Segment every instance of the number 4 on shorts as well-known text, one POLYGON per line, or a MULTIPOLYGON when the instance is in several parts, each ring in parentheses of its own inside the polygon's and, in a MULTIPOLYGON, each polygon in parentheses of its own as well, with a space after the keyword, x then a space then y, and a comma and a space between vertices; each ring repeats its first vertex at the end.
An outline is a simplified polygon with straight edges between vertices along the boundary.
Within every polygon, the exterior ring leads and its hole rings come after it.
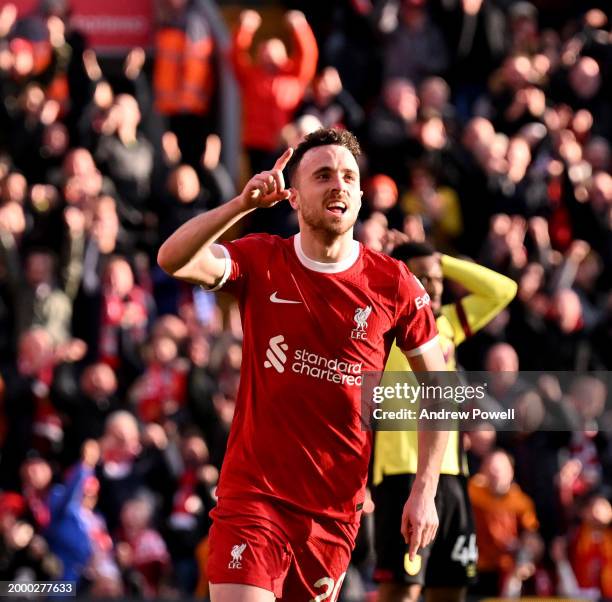
POLYGON ((466 546, 466 535, 459 535, 453 548, 451 555, 451 560, 458 562, 464 567, 471 563, 476 563, 478 556, 478 550, 476 544, 476 538, 475 534, 471 534, 466 546))

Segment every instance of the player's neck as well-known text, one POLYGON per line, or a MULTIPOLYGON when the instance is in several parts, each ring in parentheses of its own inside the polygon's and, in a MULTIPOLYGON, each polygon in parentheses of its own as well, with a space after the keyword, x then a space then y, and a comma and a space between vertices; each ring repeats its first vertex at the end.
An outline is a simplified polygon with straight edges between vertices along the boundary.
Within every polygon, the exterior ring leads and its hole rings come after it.
POLYGON ((300 234, 300 246, 305 256, 314 261, 325 263, 335 263, 340 262, 351 256, 354 246, 353 231, 352 228, 344 234, 327 239, 322 238, 320 234, 316 233, 309 229, 301 229, 300 234))

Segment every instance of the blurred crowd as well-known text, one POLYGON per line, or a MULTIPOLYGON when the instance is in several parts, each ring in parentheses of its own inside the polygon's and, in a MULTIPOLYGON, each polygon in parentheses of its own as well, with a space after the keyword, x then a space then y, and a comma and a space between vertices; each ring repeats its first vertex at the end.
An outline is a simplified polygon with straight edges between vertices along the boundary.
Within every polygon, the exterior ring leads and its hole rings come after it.
MULTIPOLYGON (((547 433, 538 417, 526 433, 496 433, 494 427, 467 435, 480 555, 481 592, 518 597, 521 593, 612 596, 612 423, 605 409, 606 385, 592 375, 577 380, 565 402, 553 377, 528 388, 516 373, 520 370, 588 371, 612 369, 612 21, 607 2, 480 0, 336 0, 329 2, 286 1, 284 20, 262 24, 277 37, 261 37, 262 15, 247 9, 231 24, 231 43, 223 44, 217 7, 208 0, 156 0, 155 42, 151 54, 133 48, 118 69, 108 69, 70 19, 70 0, 42 0, 34 14, 21 17, 9 2, 0 11, 0 580, 73 579, 81 591, 98 596, 206 594, 207 531, 240 377, 242 334, 238 309, 229 299, 171 280, 155 265, 160 242, 192 216, 229 200, 251 172, 270 168, 282 150, 321 126, 351 129, 361 140, 364 201, 356 232, 362 244, 387 253, 399 242, 428 240, 443 252, 470 258, 514 278, 520 287, 512 305, 458 351, 462 367, 514 373, 497 393, 537 408, 571 407, 588 425, 583 429, 547 433), (218 114, 225 101, 219 81, 232 71, 242 99, 244 172, 236 179, 223 162, 224 138, 218 114)), ((255 230, 291 236, 298 224, 287 203, 256 213, 232 235, 255 230)), ((371 564, 368 528, 363 528, 343 600, 363 600, 371 564)), ((464 294, 458 287, 448 286, 448 300, 464 294)))

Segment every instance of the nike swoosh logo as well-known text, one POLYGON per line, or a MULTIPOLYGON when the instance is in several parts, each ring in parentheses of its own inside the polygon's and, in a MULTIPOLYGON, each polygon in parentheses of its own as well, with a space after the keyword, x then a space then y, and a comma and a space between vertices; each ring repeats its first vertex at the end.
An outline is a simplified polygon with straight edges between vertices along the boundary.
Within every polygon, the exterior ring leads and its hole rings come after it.
POLYGON ((280 298, 277 296, 277 292, 276 291, 270 295, 270 301, 274 303, 295 304, 301 304, 301 301, 289 300, 280 298))

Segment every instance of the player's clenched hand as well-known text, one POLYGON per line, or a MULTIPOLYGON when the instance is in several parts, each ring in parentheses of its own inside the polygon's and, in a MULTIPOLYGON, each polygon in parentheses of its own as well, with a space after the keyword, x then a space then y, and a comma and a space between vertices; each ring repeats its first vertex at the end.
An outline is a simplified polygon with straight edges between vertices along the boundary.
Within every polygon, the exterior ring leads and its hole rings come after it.
POLYGON ((282 171, 286 166, 293 153, 293 148, 288 148, 276 162, 272 170, 259 173, 252 177, 247 183, 241 195, 245 209, 251 209, 259 207, 270 207, 278 202, 289 198, 290 192, 286 189, 282 171))
POLYGON ((428 495, 413 488, 403 510, 401 532, 405 541, 409 546, 409 556, 411 561, 413 561, 419 549, 423 548, 433 541, 439 524, 438 516, 434 501, 433 495, 428 495))

